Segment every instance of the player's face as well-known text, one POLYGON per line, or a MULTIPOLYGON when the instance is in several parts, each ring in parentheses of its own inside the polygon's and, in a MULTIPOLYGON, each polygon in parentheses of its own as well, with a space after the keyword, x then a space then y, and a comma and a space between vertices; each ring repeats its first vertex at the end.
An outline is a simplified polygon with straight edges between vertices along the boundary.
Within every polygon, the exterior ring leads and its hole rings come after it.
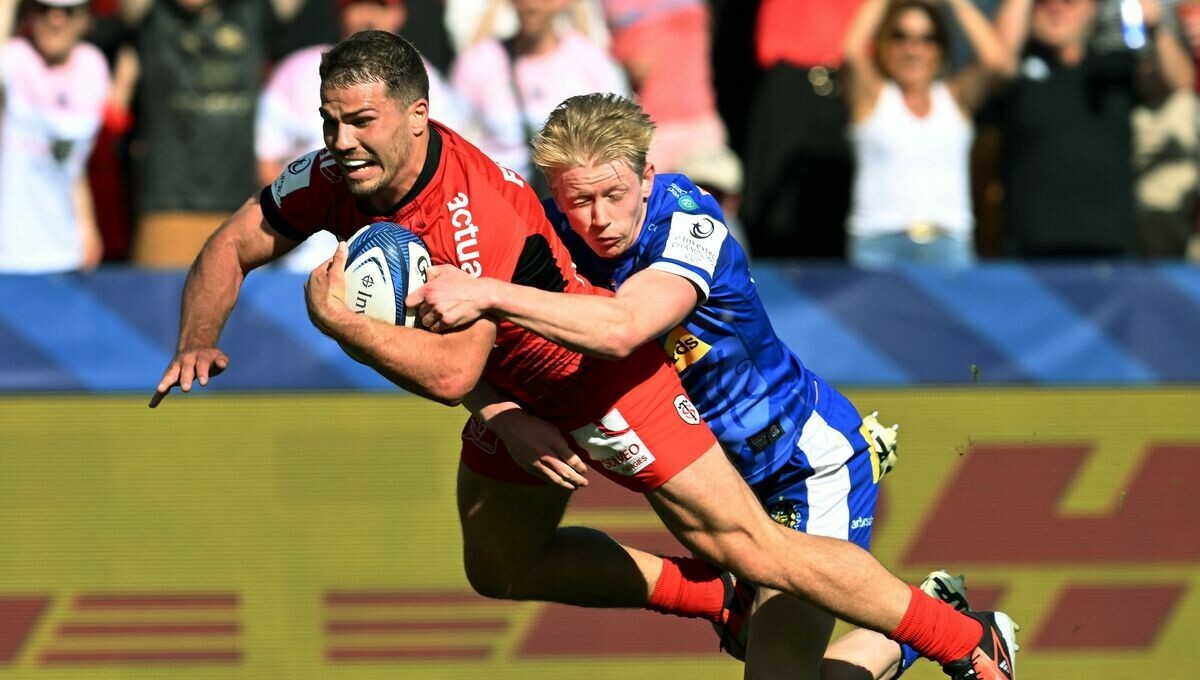
POLYGON ((386 85, 380 81, 338 88, 322 87, 320 113, 322 117, 325 145, 338 162, 352 194, 359 198, 369 199, 372 206, 384 209, 398 202, 407 189, 404 172, 411 162, 414 143, 412 131, 417 126, 424 126, 427 104, 423 98, 406 107, 386 95, 386 85))
POLYGON ((625 253, 637 240, 645 218, 647 203, 654 176, 653 166, 648 164, 645 171, 639 176, 626 162, 600 162, 555 173, 552 184, 552 194, 557 205, 567 218, 573 230, 579 234, 593 251, 602 257, 613 258, 625 253))

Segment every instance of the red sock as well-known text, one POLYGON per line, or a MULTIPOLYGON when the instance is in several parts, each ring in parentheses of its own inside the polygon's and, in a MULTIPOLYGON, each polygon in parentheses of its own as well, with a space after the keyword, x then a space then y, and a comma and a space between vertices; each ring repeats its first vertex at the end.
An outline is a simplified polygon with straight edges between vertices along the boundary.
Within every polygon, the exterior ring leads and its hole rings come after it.
POLYGON ((725 588, 721 573, 703 561, 694 558, 664 557, 661 574, 653 590, 646 608, 656 612, 688 618, 703 618, 715 623, 723 623, 725 588))
POLYGON ((952 662, 967 657, 979 643, 983 634, 982 625, 976 620, 959 612, 947 603, 929 596, 916 587, 910 586, 912 597, 900 624, 889 637, 897 642, 908 644, 924 656, 941 664, 952 662))

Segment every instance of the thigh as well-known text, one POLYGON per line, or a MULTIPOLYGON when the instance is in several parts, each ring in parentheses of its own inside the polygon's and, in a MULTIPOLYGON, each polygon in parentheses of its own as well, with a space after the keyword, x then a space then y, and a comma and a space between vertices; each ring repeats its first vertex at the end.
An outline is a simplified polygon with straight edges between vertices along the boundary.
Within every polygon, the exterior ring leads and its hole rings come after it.
MULTIPOLYGON (((588 465, 617 484, 637 493, 647 493, 667 482, 716 444, 716 439, 688 398, 673 366, 667 362, 660 348, 652 343, 637 349, 640 355, 646 357, 653 366, 653 370, 632 380, 610 371, 609 380, 628 386, 628 390, 613 402, 589 403, 587 397, 582 397, 576 406, 583 417, 572 423, 560 422, 588 465), (578 421, 587 422, 580 427, 578 421)), ((624 370, 618 363, 611 371, 624 370)))
MULTIPOLYGON (((786 571, 781 563, 789 549, 784 533, 794 533, 775 525, 764 512, 759 501, 725 456, 719 445, 714 445, 698 459, 670 480, 645 496, 670 532, 697 556, 752 583, 779 589, 786 588, 786 580, 781 580, 781 574, 786 571)), ((798 534, 796 545, 808 538, 798 534)))
POLYGON ((504 581, 542 560, 549 549, 570 497, 570 491, 551 485, 518 484, 482 476, 460 463, 457 490, 459 513, 463 536, 464 558, 469 575, 491 577, 504 581))

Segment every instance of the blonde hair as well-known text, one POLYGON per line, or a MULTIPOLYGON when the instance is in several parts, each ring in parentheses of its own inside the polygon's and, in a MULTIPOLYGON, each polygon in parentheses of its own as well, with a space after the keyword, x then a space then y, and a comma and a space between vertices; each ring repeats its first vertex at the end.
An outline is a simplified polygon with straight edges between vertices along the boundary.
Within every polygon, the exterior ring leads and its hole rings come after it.
POLYGON ((624 162, 640 176, 645 169, 647 154, 655 126, 646 113, 639 105, 619 95, 608 93, 594 93, 569 97, 554 109, 543 128, 533 141, 532 161, 551 182, 555 173, 577 167, 612 162, 624 162))

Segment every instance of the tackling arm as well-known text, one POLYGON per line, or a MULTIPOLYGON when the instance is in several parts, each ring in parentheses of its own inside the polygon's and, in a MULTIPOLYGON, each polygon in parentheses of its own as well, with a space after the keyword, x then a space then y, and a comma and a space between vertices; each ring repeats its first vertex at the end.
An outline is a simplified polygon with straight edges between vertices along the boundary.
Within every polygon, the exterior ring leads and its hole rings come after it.
POLYGON ((487 278, 474 279, 445 267, 438 267, 428 283, 408 297, 408 304, 419 304, 419 314, 426 327, 437 330, 455 327, 469 322, 485 313, 500 317, 572 350, 606 359, 620 359, 628 356, 633 350, 680 323, 697 305, 700 294, 691 282, 680 276, 653 269, 640 271, 622 284, 614 297, 594 295, 556 293, 487 278))

